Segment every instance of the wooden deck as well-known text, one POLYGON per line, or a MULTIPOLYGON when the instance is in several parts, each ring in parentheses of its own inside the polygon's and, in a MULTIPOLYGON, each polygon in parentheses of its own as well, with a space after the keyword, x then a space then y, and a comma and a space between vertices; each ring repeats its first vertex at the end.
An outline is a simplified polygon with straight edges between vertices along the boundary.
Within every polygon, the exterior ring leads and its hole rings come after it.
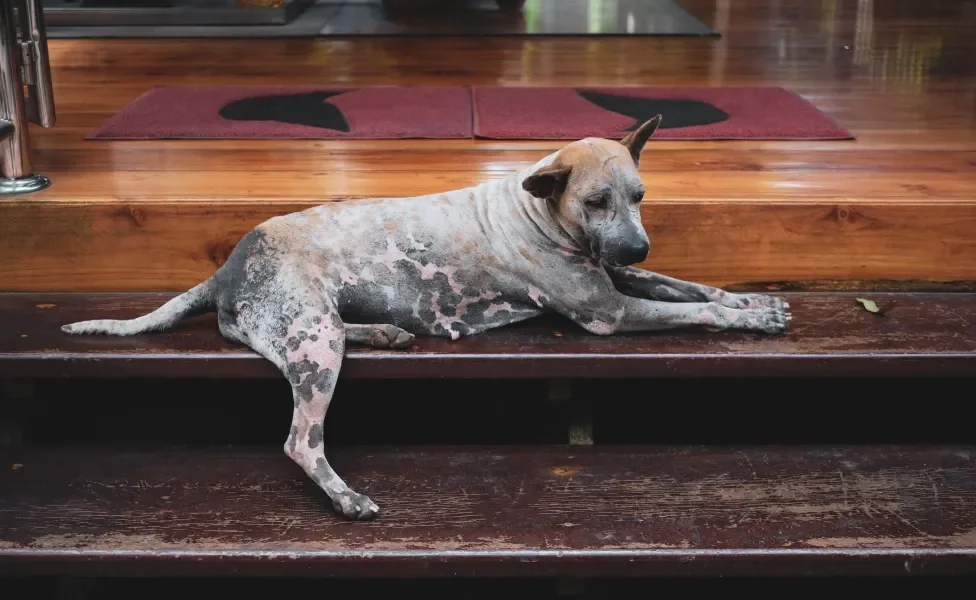
POLYGON ((489 38, 314 40, 51 40, 50 48, 59 124, 52 130, 33 129, 36 169, 52 178, 54 186, 39 194, 0 201, 0 291, 182 290, 209 276, 247 230, 269 217, 324 202, 378 196, 423 194, 465 186, 521 168, 561 146, 559 142, 427 141, 85 141, 83 137, 152 86, 209 84, 436 85, 782 85, 804 96, 857 135, 856 142, 651 142, 642 163, 648 191, 643 215, 655 245, 645 266, 678 277, 737 288, 788 287, 801 289, 891 286, 915 289, 976 283, 976 4, 956 1, 872 0, 682 0, 681 5, 722 32, 722 39, 652 38, 624 39, 489 38))

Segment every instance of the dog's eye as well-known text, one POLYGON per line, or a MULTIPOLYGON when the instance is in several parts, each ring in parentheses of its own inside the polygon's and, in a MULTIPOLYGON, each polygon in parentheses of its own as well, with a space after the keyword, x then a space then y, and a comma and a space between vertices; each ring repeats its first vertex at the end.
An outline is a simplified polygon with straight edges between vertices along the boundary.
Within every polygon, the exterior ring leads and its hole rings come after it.
POLYGON ((609 203, 609 196, 605 195, 600 195, 591 197, 586 200, 587 205, 595 208, 599 208, 606 207, 609 203))
POLYGON ((634 202, 637 203, 641 202, 644 196, 645 192, 642 190, 637 192, 634 196, 634 202))

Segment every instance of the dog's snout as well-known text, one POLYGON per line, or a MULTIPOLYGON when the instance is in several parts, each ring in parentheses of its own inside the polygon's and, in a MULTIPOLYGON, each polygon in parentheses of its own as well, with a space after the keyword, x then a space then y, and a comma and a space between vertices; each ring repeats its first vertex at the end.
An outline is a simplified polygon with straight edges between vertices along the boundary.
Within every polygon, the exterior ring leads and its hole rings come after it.
POLYGON ((631 241, 622 245, 619 251, 619 259, 622 265, 631 265, 640 262, 646 259, 648 255, 650 247, 648 239, 640 239, 631 241))

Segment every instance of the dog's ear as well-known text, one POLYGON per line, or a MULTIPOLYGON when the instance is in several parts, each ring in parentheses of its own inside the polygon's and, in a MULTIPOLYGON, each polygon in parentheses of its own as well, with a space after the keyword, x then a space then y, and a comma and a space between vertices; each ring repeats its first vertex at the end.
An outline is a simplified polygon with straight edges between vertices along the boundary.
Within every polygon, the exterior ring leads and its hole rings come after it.
POLYGON ((539 169, 534 173, 527 177, 522 183, 522 187, 533 196, 544 199, 548 199, 557 197, 564 191, 571 171, 571 167, 557 164, 553 164, 539 169))
POLYGON ((639 160, 641 152, 644 146, 659 126, 662 120, 662 115, 659 114, 644 123, 636 130, 625 137, 620 143, 627 147, 634 161, 635 165, 639 165, 639 160))

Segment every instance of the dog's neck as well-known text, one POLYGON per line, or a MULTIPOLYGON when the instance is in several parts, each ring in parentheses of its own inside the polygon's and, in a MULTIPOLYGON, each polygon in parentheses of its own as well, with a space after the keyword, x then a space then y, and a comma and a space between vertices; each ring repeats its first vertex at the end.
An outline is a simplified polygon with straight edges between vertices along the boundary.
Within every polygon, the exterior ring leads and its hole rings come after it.
POLYGON ((537 198, 520 189, 522 202, 527 218, 531 219, 544 235, 556 245, 563 249, 579 253, 587 253, 589 246, 583 233, 576 228, 569 226, 555 209, 554 201, 550 200, 537 198))
POLYGON ((585 256, 591 256, 590 244, 581 230, 566 223, 556 209, 555 201, 535 197, 522 188, 522 181, 529 175, 553 157, 553 154, 530 168, 505 178, 505 184, 511 191, 506 196, 514 203, 517 214, 531 225, 527 230, 535 231, 543 238, 559 250, 585 256))

